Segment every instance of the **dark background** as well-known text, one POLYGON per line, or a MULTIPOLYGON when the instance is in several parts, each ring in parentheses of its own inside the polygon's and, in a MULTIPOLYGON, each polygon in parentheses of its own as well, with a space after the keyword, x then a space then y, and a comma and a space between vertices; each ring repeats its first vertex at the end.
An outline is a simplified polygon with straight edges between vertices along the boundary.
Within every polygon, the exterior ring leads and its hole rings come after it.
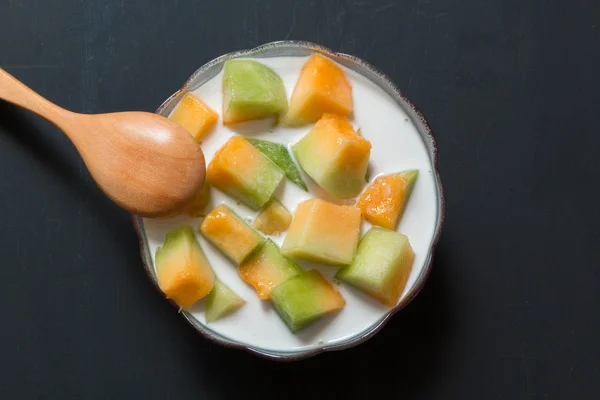
POLYGON ((447 195, 447 218, 431 276, 421 295, 370 341, 355 348, 291 364, 271 363, 240 351, 224 349, 199 337, 145 278, 130 217, 102 197, 68 140, 47 122, 0 102, 0 399, 98 399, 131 398, 162 399, 243 398, 250 396, 311 399, 320 397, 430 399, 597 399, 600 395, 600 287, 598 187, 600 138, 599 134, 600 8, 595 1, 532 0, 270 1, 0 0, 0 65, 51 100, 74 111, 94 113, 124 110, 154 110, 197 68, 220 54, 280 39, 303 39, 364 58, 386 72, 428 117, 438 140, 441 172, 447 195))

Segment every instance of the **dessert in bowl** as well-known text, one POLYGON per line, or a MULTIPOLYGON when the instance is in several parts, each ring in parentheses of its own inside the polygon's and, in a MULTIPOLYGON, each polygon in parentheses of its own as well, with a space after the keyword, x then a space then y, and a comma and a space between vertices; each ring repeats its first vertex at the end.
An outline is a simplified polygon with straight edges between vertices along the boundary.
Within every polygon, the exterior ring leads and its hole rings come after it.
POLYGON ((185 127, 200 143, 207 161, 207 182, 194 201, 174 215, 156 219, 134 217, 146 270, 158 289, 176 306, 195 329, 216 342, 274 359, 293 360, 359 344, 377 332, 389 318, 412 300, 426 280, 443 221, 444 204, 443 191, 437 167, 437 152, 431 131, 423 116, 383 73, 355 57, 339 54, 312 43, 287 41, 267 44, 255 49, 231 53, 215 59, 201 68, 157 110, 185 127))

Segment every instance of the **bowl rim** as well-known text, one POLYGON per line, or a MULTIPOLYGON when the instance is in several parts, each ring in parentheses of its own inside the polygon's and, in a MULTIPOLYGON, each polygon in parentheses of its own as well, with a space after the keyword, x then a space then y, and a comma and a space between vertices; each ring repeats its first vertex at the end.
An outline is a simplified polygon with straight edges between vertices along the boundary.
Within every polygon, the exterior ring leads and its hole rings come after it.
MULTIPOLYGON (((173 301, 168 300, 197 332, 211 341, 228 348, 239 349, 267 359, 279 361, 296 361, 309 358, 325 352, 337 351, 353 347, 365 342, 379 332, 394 315, 408 305, 422 289, 432 269, 434 253, 440 238, 446 215, 445 193, 438 167, 438 151, 433 132, 429 123, 422 113, 399 89, 388 76, 375 67, 358 57, 333 51, 321 45, 306 41, 285 40, 266 43, 254 48, 235 51, 223 55, 208 62, 194 72, 179 89, 165 100, 156 110, 156 114, 167 115, 185 93, 200 86, 213 77, 206 78, 201 83, 196 83, 197 78, 230 59, 235 58, 256 56, 268 51, 279 49, 293 49, 322 54, 343 65, 359 65, 362 69, 361 74, 388 93, 405 112, 415 125, 428 150, 437 192, 437 207, 438 213, 434 232, 424 266, 411 290, 395 307, 391 309, 376 323, 364 331, 351 338, 336 344, 317 348, 290 352, 270 351, 229 339, 205 327, 186 311, 180 309, 173 301)), ((142 261, 146 273, 157 290, 162 295, 158 285, 143 225, 143 217, 133 216, 134 228, 138 236, 142 261)))

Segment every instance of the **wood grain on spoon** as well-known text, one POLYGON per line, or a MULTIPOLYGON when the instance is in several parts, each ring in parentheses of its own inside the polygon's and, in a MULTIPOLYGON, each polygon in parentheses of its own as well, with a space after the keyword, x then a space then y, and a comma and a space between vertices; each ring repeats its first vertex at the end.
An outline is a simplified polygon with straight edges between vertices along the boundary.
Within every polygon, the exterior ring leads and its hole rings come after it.
POLYGON ((205 161, 203 153, 199 145, 188 132, 175 123, 159 115, 145 112, 125 112, 91 115, 79 114, 68 111, 50 102, 33 91, 0 68, 0 98, 27 109, 51 121, 68 136, 79 152, 92 176, 104 193, 118 205, 134 214, 151 217, 168 214, 184 206, 201 188, 205 179, 205 161))

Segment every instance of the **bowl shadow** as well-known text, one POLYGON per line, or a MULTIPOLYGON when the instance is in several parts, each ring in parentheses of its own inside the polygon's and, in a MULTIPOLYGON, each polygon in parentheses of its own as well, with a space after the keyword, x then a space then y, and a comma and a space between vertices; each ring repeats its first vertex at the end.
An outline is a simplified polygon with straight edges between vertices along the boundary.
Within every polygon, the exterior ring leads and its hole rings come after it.
MULTIPOLYGON (((215 346, 211 351, 206 351, 207 341, 198 338, 193 329, 189 329, 190 350, 181 361, 187 364, 185 369, 191 371, 203 370, 220 388, 223 398, 235 398, 239 393, 239 387, 252 388, 259 382, 268 382, 272 389, 281 389, 286 398, 312 398, 316 395, 332 394, 337 397, 360 398, 383 398, 394 392, 394 398, 411 398, 431 382, 439 369, 442 350, 452 334, 453 328, 452 302, 445 284, 446 268, 450 261, 443 247, 438 247, 430 276, 424 288, 411 304, 396 314, 380 332, 367 341, 350 349, 323 353, 309 359, 290 363, 281 363, 263 359, 242 351, 215 346), (229 385, 232 364, 240 372, 236 377, 236 385, 229 385)), ((201 382, 197 390, 201 390, 201 382)))

